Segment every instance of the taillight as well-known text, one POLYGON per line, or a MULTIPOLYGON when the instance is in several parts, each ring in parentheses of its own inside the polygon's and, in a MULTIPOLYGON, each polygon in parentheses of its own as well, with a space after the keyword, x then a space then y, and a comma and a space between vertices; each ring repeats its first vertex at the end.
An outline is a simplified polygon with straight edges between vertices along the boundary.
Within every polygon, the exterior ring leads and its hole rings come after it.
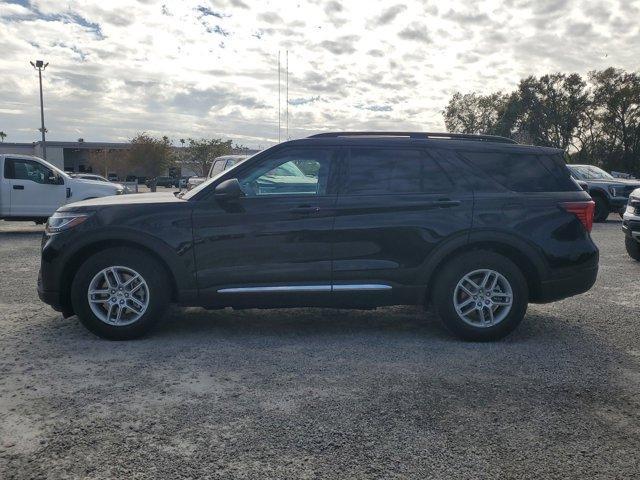
POLYGON ((578 202, 563 202, 558 205, 568 212, 576 215, 588 232, 591 232, 593 224, 593 220, 595 208, 595 201, 580 201, 578 202))

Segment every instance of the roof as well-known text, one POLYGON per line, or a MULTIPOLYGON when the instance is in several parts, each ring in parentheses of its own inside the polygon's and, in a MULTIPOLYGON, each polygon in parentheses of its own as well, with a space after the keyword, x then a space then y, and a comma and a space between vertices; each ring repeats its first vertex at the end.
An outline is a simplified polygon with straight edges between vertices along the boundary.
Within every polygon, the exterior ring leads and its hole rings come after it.
POLYGON ((467 135, 461 134, 418 132, 332 132, 307 137, 301 139, 288 141, 281 144, 304 145, 341 145, 364 146, 370 145, 383 146, 406 146, 427 145, 439 148, 476 151, 504 151, 539 154, 557 154, 562 153, 563 149, 519 144, 503 137, 467 135))

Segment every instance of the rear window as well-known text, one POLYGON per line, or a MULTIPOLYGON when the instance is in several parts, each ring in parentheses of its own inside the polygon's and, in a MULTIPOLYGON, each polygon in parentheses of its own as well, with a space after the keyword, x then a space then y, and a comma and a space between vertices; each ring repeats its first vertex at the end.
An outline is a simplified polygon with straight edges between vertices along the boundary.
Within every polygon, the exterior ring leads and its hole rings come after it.
POLYGON ((432 193, 447 191, 451 186, 451 182, 445 173, 432 157, 424 150, 412 149, 352 148, 347 164, 347 171, 346 182, 342 194, 351 195, 432 193))
POLYGON ((578 189, 577 185, 570 179, 570 174, 563 161, 560 163, 559 159, 551 155, 541 155, 514 153, 481 152, 459 151, 463 159, 477 170, 509 189, 518 192, 540 192, 573 191, 578 189))

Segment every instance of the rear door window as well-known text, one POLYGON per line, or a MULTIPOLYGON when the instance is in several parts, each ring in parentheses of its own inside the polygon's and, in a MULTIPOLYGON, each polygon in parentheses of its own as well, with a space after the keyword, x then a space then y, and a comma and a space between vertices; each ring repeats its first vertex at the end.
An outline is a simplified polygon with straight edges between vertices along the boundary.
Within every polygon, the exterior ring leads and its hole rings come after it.
POLYGON ((347 162, 345 183, 340 194, 347 195, 416 194, 445 192, 452 187, 451 181, 441 167, 425 150, 416 149, 378 148, 356 147, 351 149, 347 162))
POLYGON ((459 151, 461 157, 477 171, 489 177, 510 190, 518 192, 544 192, 576 190, 576 185, 571 181, 568 170, 558 165, 552 157, 545 155, 540 155, 516 153, 459 151))

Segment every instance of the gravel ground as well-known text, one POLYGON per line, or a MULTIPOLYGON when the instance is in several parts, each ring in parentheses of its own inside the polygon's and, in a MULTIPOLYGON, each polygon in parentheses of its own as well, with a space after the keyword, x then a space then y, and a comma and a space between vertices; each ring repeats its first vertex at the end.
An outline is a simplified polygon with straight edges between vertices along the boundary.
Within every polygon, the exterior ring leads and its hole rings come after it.
POLYGON ((112 343, 93 337, 74 318, 66 320, 38 300, 35 292, 41 227, 0 221, 0 478, 443 478, 559 478, 636 478, 640 469, 640 328, 640 265, 626 257, 619 221, 594 226, 594 236, 601 250, 601 272, 596 286, 586 294, 549 305, 532 305, 522 326, 506 340, 490 344, 463 343, 446 334, 432 315, 413 308, 387 308, 374 311, 335 311, 314 309, 207 312, 199 309, 173 310, 154 336, 139 341, 112 343))

